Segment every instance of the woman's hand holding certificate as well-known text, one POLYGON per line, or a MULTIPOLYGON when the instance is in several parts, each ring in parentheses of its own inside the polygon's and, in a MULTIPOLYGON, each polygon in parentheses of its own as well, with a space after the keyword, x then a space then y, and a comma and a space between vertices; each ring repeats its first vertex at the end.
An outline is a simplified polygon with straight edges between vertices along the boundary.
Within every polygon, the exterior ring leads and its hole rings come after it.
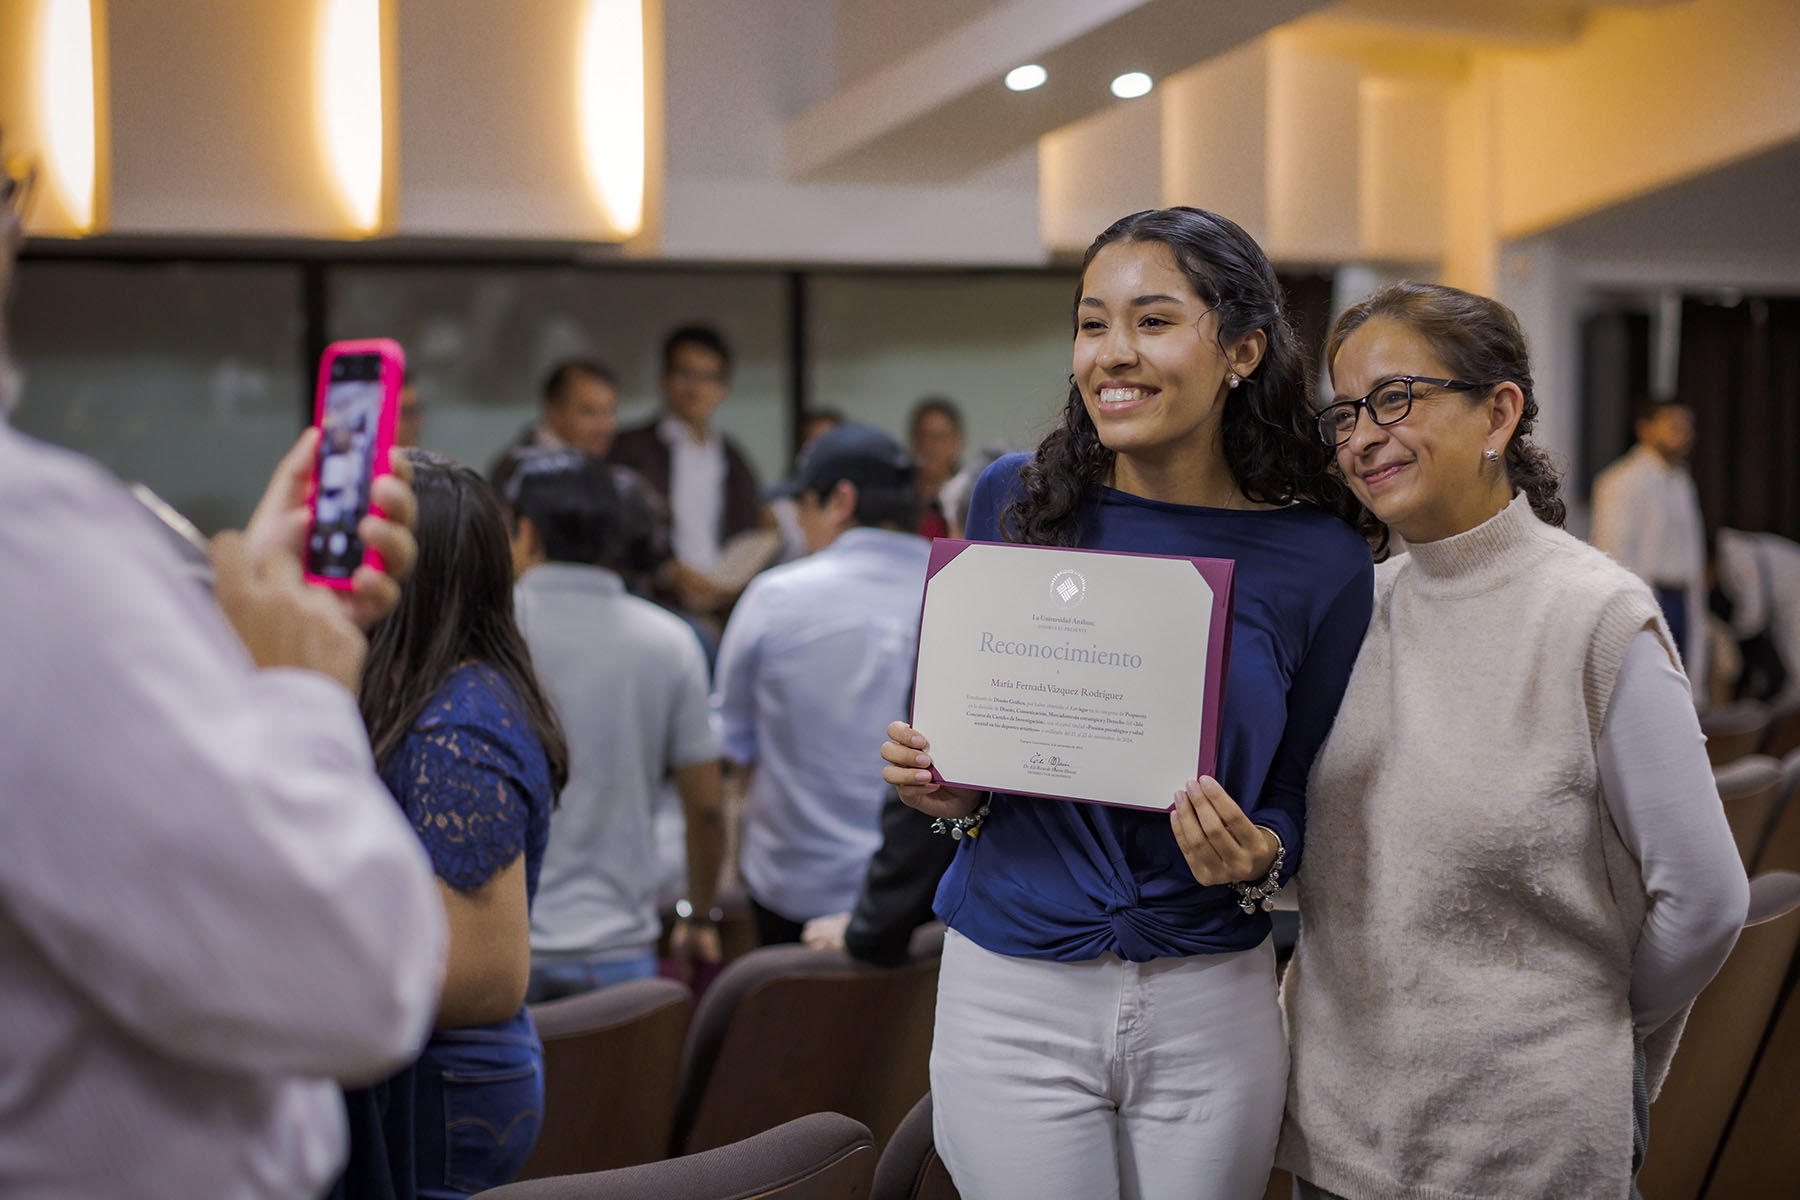
POLYGON ((887 738, 880 750, 886 764, 883 769, 883 779, 895 788, 902 801, 909 806, 930 816, 946 819, 955 819, 969 816, 979 804, 980 795, 978 791, 933 782, 928 744, 924 736, 902 721, 894 721, 887 728, 887 738))
POLYGON ((1209 776, 1188 783, 1183 791, 1176 792, 1171 821, 1178 844, 1197 881, 1205 885, 1229 884, 1260 878, 1269 872, 1278 854, 1279 842, 1271 832, 1254 824, 1218 782, 1209 776))

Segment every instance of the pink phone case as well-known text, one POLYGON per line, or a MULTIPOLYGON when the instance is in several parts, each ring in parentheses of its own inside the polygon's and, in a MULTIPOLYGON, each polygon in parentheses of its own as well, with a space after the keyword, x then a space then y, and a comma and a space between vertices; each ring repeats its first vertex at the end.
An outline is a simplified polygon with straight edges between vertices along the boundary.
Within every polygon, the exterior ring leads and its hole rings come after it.
MULTIPOLYGON (((311 570, 315 539, 322 536, 319 529, 319 505, 321 494, 321 473, 327 457, 327 405, 331 387, 331 367, 342 356, 373 354, 379 356, 380 396, 373 442, 355 449, 366 451, 366 461, 356 465, 366 473, 365 492, 372 492, 374 479, 391 473, 387 459, 394 444, 398 414, 398 399, 404 377, 404 353, 397 342, 386 338, 339 341, 328 346, 321 359, 315 397, 314 427, 321 429, 321 444, 309 480, 307 503, 310 517, 306 543, 305 577, 310 583, 341 590, 351 589, 353 569, 341 574, 318 574, 311 570)), ((381 555, 371 547, 365 547, 361 562, 380 570, 384 565, 381 555)), ((384 515, 371 496, 367 512, 374 515, 384 515)))

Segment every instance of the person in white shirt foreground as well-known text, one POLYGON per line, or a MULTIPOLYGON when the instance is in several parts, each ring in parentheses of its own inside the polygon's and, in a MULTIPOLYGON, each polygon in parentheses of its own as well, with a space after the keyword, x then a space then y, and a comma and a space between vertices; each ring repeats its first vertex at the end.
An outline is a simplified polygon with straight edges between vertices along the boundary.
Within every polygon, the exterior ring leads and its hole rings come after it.
POLYGON ((753 769, 746 796, 741 868, 763 944, 798 941, 808 920, 849 910, 857 899, 871 857, 881 842, 880 811, 888 789, 864 764, 856 733, 904 716, 911 682, 929 541, 914 534, 918 509, 910 458, 894 439, 867 426, 846 423, 816 439, 797 464, 794 478, 777 490, 792 496, 813 553, 753 579, 726 628, 719 652, 712 722, 726 756, 753 769))
MULTIPOLYGON (((344 1158, 344 1115, 337 1083, 378 1079, 414 1056, 435 1010, 445 948, 444 913, 424 854, 377 777, 354 700, 367 626, 395 604, 396 580, 362 567, 347 601, 303 583, 297 551, 307 523, 302 501, 317 442, 309 432, 283 460, 245 535, 223 534, 214 542, 215 605, 145 512, 92 463, 0 428, 0 679, 0 788, 9 816, 0 856, 0 1186, 9 1197, 315 1197, 344 1158)), ((360 533, 401 577, 413 561, 411 489, 398 477, 379 481, 374 496, 391 516, 364 521, 360 533)), ((0 297, 5 297, 19 237, 24 178, 0 175, 0 297)), ((0 325, 0 401, 9 410, 19 381, 0 325)))
POLYGON ((1627 1197, 1645 1144, 1648 1101, 1660 1085, 1689 1004, 1728 955, 1746 913, 1748 890, 1668 627, 1647 586, 1609 558, 1562 531, 1558 473, 1529 437, 1538 410, 1524 340, 1513 314, 1498 302, 1446 287, 1401 282, 1341 314, 1326 347, 1334 400, 1319 413, 1319 431, 1356 496, 1410 547, 1376 568, 1374 611, 1336 721, 1311 769, 1300 939, 1283 988, 1293 1058, 1278 1163, 1295 1174, 1301 1196, 1372 1200, 1541 1196, 1627 1197))

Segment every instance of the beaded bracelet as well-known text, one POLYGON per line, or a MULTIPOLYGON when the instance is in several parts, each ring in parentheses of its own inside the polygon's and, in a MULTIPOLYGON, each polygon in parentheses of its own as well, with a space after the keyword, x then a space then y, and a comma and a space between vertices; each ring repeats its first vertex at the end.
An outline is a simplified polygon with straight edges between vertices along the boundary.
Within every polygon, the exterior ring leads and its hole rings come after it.
POLYGON ((964 836, 977 837, 982 823, 988 815, 992 805, 992 795, 990 792, 976 810, 966 817, 956 818, 937 817, 932 824, 932 832, 939 834, 947 834, 954 840, 961 840, 964 836))
POLYGON ((1285 847, 1279 835, 1273 830, 1261 825, 1256 827, 1262 829, 1275 839, 1277 844, 1276 856, 1267 875, 1259 881, 1248 883, 1233 882, 1229 884, 1239 896, 1239 908, 1246 914, 1254 914, 1259 906, 1264 913, 1273 909, 1273 897, 1281 888, 1280 874, 1285 862, 1285 847))

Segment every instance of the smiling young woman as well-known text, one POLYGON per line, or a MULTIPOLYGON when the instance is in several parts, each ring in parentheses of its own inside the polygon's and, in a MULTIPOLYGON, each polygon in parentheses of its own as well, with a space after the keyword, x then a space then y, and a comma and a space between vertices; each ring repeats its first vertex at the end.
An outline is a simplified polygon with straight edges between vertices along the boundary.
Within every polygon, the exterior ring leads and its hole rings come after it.
POLYGON ((1284 992, 1293 1062, 1279 1158, 1308 1198, 1567 1196, 1626 1198, 1647 1134, 1646 1093, 1656 1089, 1689 1003, 1722 962, 1744 917, 1748 888, 1718 797, 1680 663, 1648 586, 1563 530, 1557 471, 1529 437, 1538 412, 1524 338, 1511 312, 1493 300, 1437 285, 1397 284, 1346 310, 1327 343, 1334 399, 1318 416, 1319 436, 1357 497, 1409 543, 1376 570, 1374 611, 1338 718, 1313 767, 1308 795, 1310 867, 1301 899, 1302 933, 1284 992))
MULTIPOLYGON (((1236 560, 1236 612, 1216 779, 1142 779, 1142 796, 1175 797, 1171 814, 1004 795, 990 796, 979 838, 964 838, 938 892, 937 911, 948 924, 931 1070, 936 1144, 964 1196, 1251 1198, 1266 1186, 1282 1105, 1287 1055, 1276 1003, 1269 918, 1238 889, 1291 873, 1303 854, 1306 769, 1332 721, 1370 611, 1370 548, 1341 515, 1361 511, 1333 473, 1306 394, 1304 356, 1281 312, 1281 291, 1265 255, 1235 223, 1200 209, 1139 212, 1112 225, 1090 247, 1073 308, 1072 374, 1061 425, 1032 454, 1003 457, 983 474, 972 496, 970 538, 1236 560)), ((895 723, 883 748, 884 776, 910 805, 934 816, 968 818, 984 797, 930 784, 925 734, 895 723)))

